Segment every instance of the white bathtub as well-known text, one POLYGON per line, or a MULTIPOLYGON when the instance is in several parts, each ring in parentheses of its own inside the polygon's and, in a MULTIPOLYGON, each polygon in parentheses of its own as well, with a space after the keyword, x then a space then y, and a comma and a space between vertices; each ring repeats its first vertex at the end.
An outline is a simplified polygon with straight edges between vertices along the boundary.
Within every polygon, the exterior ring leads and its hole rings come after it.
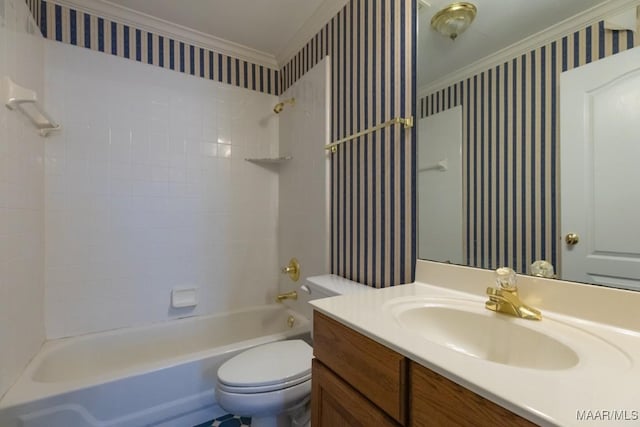
POLYGON ((189 427, 224 414, 215 399, 216 372, 221 363, 244 349, 268 342, 298 337, 308 337, 310 325, 307 319, 281 305, 268 305, 217 315, 184 319, 143 327, 124 329, 46 342, 16 383, 0 401, 0 427, 140 427, 150 425, 168 427, 189 427), (292 328, 288 324, 289 315, 296 319, 292 328))

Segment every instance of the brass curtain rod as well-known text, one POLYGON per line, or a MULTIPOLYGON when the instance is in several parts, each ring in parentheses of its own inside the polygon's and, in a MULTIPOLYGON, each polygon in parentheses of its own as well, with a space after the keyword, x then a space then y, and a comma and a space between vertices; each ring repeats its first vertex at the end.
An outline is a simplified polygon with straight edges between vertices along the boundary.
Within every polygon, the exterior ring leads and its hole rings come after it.
POLYGON ((326 150, 331 150, 332 153, 337 151, 337 146, 349 141, 374 132, 383 128, 391 126, 397 124, 403 124, 405 129, 412 128, 414 124, 413 116, 406 117, 408 118, 397 117, 389 120, 376 126, 364 130, 344 138, 340 139, 324 146, 326 150))

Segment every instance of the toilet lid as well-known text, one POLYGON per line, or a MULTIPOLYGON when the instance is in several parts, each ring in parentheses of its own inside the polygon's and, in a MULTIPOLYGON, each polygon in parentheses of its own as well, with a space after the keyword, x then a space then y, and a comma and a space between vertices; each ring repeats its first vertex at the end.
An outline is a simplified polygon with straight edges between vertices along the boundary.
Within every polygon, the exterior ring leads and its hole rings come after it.
POLYGON ((261 345, 248 350, 230 359, 220 366, 218 370, 218 378, 220 382, 230 386, 243 387, 249 387, 264 386, 293 381, 301 377, 310 376, 313 353, 312 347, 301 340, 287 340, 261 345))

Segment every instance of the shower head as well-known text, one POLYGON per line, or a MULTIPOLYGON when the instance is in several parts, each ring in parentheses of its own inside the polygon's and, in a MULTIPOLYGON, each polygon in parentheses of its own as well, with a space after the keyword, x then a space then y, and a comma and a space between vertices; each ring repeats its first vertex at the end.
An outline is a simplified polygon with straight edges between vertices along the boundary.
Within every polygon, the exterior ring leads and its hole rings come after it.
POLYGON ((285 104, 288 104, 286 103, 293 105, 295 104, 295 98, 291 98, 286 100, 285 100, 275 105, 273 109, 274 113, 279 114, 283 109, 285 104))

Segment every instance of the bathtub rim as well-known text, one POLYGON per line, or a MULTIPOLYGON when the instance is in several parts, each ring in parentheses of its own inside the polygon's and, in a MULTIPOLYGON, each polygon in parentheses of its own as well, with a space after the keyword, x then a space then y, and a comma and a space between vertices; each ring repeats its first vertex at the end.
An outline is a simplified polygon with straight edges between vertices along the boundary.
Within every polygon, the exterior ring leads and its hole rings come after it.
POLYGON ((311 321, 298 312, 286 306, 275 304, 266 304, 247 307, 209 315, 192 316, 139 326, 121 328, 76 336, 61 338, 45 341, 38 352, 29 362, 17 380, 0 400, 0 412, 20 405, 33 403, 55 396, 79 391, 104 384, 115 382, 124 378, 139 376, 216 356, 221 356, 235 352, 239 349, 246 349, 259 345, 309 334, 311 326, 311 321), (101 336, 113 336, 135 331, 141 331, 164 326, 173 326, 175 322, 187 323, 205 320, 218 317, 265 309, 280 310, 295 317, 299 324, 291 328, 278 332, 207 349, 142 364, 136 364, 119 370, 68 381, 42 382, 34 380, 34 375, 48 354, 79 341, 85 341, 101 336))

